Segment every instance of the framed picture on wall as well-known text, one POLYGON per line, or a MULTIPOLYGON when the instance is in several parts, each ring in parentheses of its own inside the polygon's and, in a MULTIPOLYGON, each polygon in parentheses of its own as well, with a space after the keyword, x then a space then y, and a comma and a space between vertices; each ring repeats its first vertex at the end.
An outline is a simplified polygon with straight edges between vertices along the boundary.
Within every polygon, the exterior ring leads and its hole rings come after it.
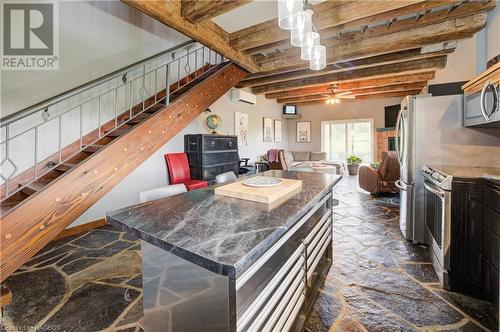
POLYGON ((309 121, 301 121, 296 123, 296 142, 301 143, 310 143, 311 141, 311 122, 309 121))
POLYGON ((263 120, 263 141, 266 142, 272 142, 273 140, 273 120, 269 118, 264 117, 263 120))
POLYGON ((238 146, 248 146, 248 114, 244 113, 235 112, 234 124, 235 132, 234 134, 238 136, 238 146))
POLYGON ((281 120, 274 120, 274 126, 275 138, 275 142, 279 142, 278 143, 282 142, 282 124, 281 120))

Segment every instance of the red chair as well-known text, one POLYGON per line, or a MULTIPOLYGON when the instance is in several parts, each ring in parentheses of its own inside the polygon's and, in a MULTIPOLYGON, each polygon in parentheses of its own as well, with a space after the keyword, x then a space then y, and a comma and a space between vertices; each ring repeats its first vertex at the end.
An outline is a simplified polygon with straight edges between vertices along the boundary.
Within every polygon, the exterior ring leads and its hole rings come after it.
POLYGON ((164 154, 167 165, 170 178, 170 184, 176 184, 183 183, 186 187, 188 191, 204 188, 208 186, 208 182, 204 181, 190 178, 190 171, 187 157, 186 153, 174 153, 170 154, 164 154))

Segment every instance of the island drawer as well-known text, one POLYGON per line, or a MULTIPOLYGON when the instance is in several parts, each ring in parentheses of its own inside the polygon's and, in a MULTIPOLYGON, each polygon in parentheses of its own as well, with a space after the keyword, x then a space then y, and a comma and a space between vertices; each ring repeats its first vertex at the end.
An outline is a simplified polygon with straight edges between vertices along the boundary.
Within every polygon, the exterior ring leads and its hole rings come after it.
POLYGON ((253 302, 264 288, 292 254, 299 245, 303 247, 303 242, 318 224, 331 214, 331 210, 327 206, 327 201, 332 196, 328 195, 321 202, 312 209, 311 212, 295 225, 294 228, 282 236, 274 246, 253 265, 237 277, 236 286, 237 293, 236 300, 237 312, 240 314, 246 310, 253 302))
POLYGON ((307 286, 307 253, 309 249, 310 266, 317 266, 320 258, 324 252, 323 247, 328 244, 326 238, 331 239, 331 193, 325 197, 287 233, 283 235, 271 249, 237 278, 236 285, 237 331, 265 330, 264 326, 269 324, 271 318, 275 319, 272 323, 283 327, 290 323, 286 320, 280 320, 281 314, 285 310, 289 314, 294 312, 296 304, 301 301, 300 296, 295 293, 296 287, 303 288, 307 286), (300 273, 303 282, 297 282, 300 273), (275 301, 280 301, 278 306, 275 301), (292 302, 289 306, 285 305, 292 302))
POLYGON ((304 290, 306 273, 305 268, 304 248, 301 244, 296 250, 255 299, 240 317, 237 322, 237 331, 262 331, 265 325, 269 325, 273 326, 281 315, 286 310, 285 304, 289 302, 293 295, 304 290))
POLYGON ((309 254, 307 254, 306 262, 307 266, 307 276, 308 286, 312 286, 312 276, 315 271, 318 264, 325 251, 326 251, 332 240, 332 232, 331 227, 328 222, 325 228, 321 231, 323 232, 318 233, 317 239, 318 239, 317 243, 316 243, 309 254))

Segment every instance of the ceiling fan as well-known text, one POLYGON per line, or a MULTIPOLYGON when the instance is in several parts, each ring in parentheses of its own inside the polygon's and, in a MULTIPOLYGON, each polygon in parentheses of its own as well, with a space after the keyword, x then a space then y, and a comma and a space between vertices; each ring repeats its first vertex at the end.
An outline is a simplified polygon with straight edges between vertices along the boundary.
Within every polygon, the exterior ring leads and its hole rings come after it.
POLYGON ((341 99, 355 99, 355 95, 351 95, 352 93, 351 91, 339 92, 341 93, 337 92, 338 88, 337 84, 333 84, 330 90, 331 90, 330 94, 325 94, 329 97, 326 101, 327 104, 335 104, 339 103, 341 99))

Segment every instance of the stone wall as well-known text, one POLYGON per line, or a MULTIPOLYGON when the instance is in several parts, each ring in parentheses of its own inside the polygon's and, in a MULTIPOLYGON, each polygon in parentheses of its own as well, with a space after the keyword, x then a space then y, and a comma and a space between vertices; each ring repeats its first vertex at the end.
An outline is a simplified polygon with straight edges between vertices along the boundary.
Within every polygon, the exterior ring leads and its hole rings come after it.
POLYGON ((382 128, 378 128, 376 131, 376 156, 375 160, 378 161, 382 160, 381 159, 381 155, 383 151, 388 151, 388 138, 391 137, 395 137, 396 133, 395 129, 382 128))

